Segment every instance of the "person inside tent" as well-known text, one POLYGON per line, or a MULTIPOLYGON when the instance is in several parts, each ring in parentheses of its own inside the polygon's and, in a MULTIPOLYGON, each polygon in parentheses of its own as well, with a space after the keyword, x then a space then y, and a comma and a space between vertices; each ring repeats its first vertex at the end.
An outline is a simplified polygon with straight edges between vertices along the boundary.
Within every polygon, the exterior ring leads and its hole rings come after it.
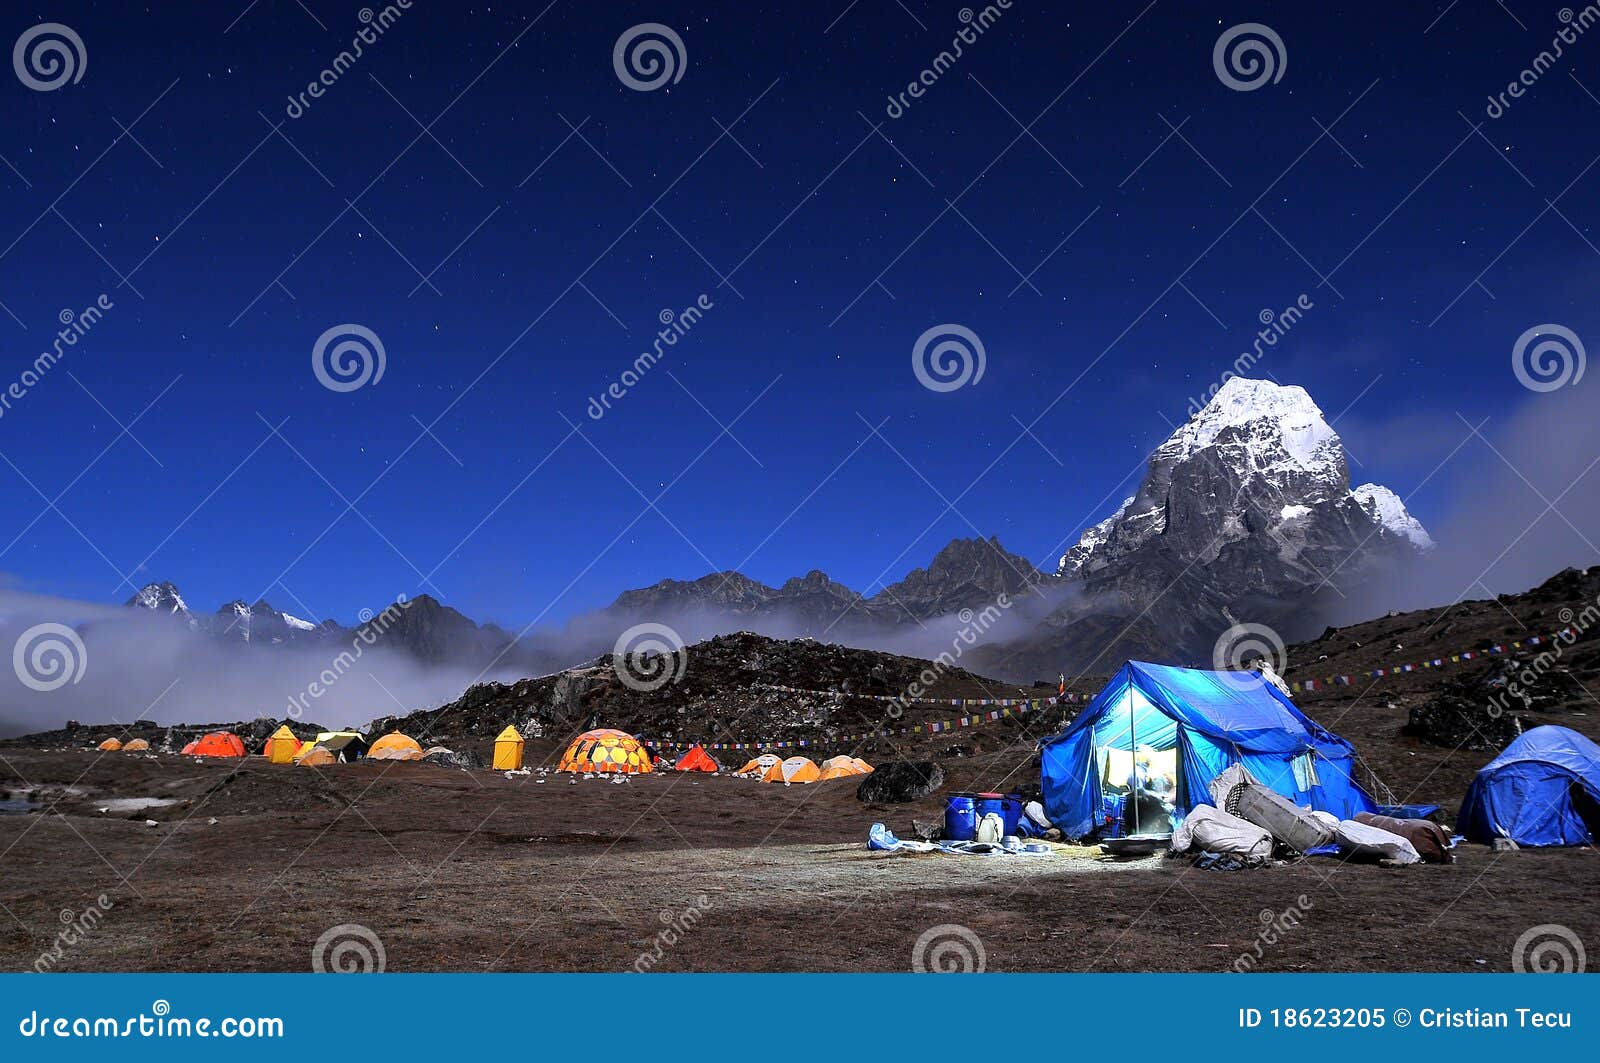
POLYGON ((1133 766, 1126 779, 1128 794, 1124 815, 1126 835, 1171 832, 1176 785, 1174 778, 1166 770, 1153 768, 1155 749, 1142 745, 1133 756, 1133 766))

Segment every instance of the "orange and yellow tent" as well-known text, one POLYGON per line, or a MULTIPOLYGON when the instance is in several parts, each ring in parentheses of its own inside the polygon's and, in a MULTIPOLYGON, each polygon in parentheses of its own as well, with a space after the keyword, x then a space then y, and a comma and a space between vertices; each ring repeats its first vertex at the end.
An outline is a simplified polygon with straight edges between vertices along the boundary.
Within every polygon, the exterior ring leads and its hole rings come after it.
POLYGON ((699 772, 714 773, 719 771, 720 767, 717 763, 704 749, 701 745, 696 744, 678 760, 674 769, 680 772, 699 772))
POLYGON ((230 732, 221 731, 209 733, 184 748, 184 752, 197 756, 223 758, 245 757, 247 753, 244 743, 237 735, 230 732))
POLYGON ((821 771, 815 763, 808 758, 798 756, 789 758, 771 766, 762 776, 762 781, 770 783, 809 783, 819 781, 821 777, 821 771))
POLYGON ((123 744, 121 748, 123 752, 140 752, 149 750, 150 746, 147 740, 140 738, 135 738, 123 744))
POLYGON ((780 763, 782 758, 772 753, 765 753, 751 760, 734 774, 740 776, 750 776, 761 778, 772 766, 780 763))
POLYGON ((424 749, 414 740, 398 732, 389 732, 370 745, 366 755, 369 760, 398 760, 407 761, 420 760, 424 755, 424 749))
POLYGON ((123 748, 121 740, 114 738, 108 738, 98 745, 97 749, 101 751, 119 751, 123 748))
POLYGON ((272 764, 290 764, 301 747, 301 742, 285 724, 280 726, 267 740, 263 752, 272 764))
POLYGON ((333 765, 337 763, 337 759, 331 751, 319 746, 314 746, 305 750, 294 759, 295 764, 308 767, 317 767, 333 765))
POLYGON ((589 731, 577 737, 566 750, 557 768, 561 772, 632 773, 648 773, 654 771, 649 754, 635 737, 620 730, 603 728, 589 731))

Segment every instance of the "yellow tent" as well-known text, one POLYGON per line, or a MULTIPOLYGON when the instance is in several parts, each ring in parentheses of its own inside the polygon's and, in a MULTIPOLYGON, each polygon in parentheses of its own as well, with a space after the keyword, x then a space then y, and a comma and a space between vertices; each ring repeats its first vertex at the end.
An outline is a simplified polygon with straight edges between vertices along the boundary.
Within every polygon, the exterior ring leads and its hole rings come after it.
POLYGON ((420 760, 424 754, 423 748, 414 740, 398 732, 390 732, 371 744, 367 751, 367 759, 380 760, 420 760))
POLYGON ((808 758, 796 756, 772 765, 762 776, 762 781, 770 783, 809 783, 819 781, 821 777, 821 772, 817 765, 808 758))
POLYGON ((873 770, 863 762, 848 756, 838 756, 829 759, 822 765, 819 781, 824 781, 838 778, 859 776, 873 770))
POLYGON ((105 740, 96 747, 101 751, 119 751, 123 748, 120 740, 113 737, 105 740))
POLYGON ((129 741, 121 746, 122 752, 135 752, 148 751, 150 748, 148 741, 141 738, 137 738, 129 741))
POLYGON ((740 776, 752 776, 758 778, 762 777, 772 766, 781 762, 782 758, 773 753, 765 753, 751 760, 734 774, 740 776))
POLYGON ((510 771, 519 770, 523 763, 525 740, 513 725, 508 725, 497 737, 494 742, 493 771, 510 771))
POLYGON ((266 741, 265 753, 270 763, 277 764, 287 764, 293 761, 300 748, 300 742, 286 724, 280 726, 266 741))

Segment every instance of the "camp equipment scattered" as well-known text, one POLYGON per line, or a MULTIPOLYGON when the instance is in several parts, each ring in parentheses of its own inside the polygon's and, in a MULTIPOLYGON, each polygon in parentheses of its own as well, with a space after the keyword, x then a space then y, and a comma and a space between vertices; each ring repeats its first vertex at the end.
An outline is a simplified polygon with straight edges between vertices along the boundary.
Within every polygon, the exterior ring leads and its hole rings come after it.
POLYGON ((588 731, 580 735, 569 745, 557 767, 557 771, 577 773, 649 773, 655 770, 650 757, 641 743, 632 735, 619 730, 602 728, 588 731))
POLYGON ((496 771, 519 770, 522 766, 526 741, 514 725, 509 725, 495 738, 492 766, 496 771))
POLYGON ((1600 745, 1567 728, 1546 724, 1526 731, 1478 773, 1466 796, 1458 820, 1458 830, 1473 842, 1490 843, 1499 838, 1511 839, 1519 846, 1591 846, 1600 835, 1600 745))
POLYGON ((975 838, 977 824, 976 803, 975 798, 969 794, 952 794, 946 799, 944 838, 963 841, 975 838))

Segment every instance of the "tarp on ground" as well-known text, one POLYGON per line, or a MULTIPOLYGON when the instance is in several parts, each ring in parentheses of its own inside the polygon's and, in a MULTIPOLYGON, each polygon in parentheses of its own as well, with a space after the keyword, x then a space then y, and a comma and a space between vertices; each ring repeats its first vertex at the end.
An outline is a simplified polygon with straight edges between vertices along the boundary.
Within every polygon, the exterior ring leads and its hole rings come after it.
POLYGON ((1376 806, 1353 778, 1355 753, 1352 745, 1308 719, 1280 690, 1253 673, 1205 671, 1129 661, 1064 731, 1042 743, 1042 791, 1046 815, 1069 837, 1082 837, 1103 826, 1103 781, 1112 751, 1130 754, 1137 750, 1176 751, 1177 777, 1173 803, 1180 814, 1213 803, 1207 788, 1212 779, 1231 765, 1242 764, 1257 781, 1297 804, 1329 812, 1343 820, 1376 806))
POLYGON ((1460 811, 1457 829, 1471 841, 1487 843, 1498 837, 1510 838, 1520 846, 1571 846, 1593 844, 1600 831, 1600 745, 1567 728, 1547 724, 1529 730, 1510 743, 1503 752, 1477 773, 1460 811))

